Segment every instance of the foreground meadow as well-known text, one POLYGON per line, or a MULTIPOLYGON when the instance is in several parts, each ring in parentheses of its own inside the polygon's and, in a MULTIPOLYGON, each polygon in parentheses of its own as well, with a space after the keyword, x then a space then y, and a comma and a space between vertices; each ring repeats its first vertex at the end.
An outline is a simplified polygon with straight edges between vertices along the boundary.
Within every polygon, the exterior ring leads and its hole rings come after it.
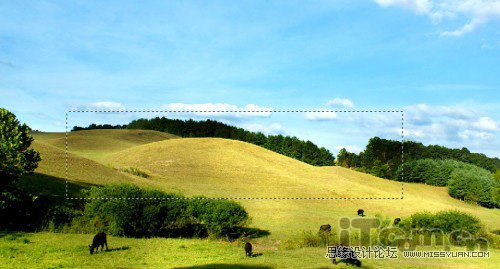
MULTIPOLYGON (((91 242, 93 235, 52 233, 2 234, 0 241, 0 266, 6 268, 91 268, 100 267, 123 268, 252 268, 342 268, 346 265, 333 266, 325 257, 325 249, 321 247, 308 247, 297 242, 305 232, 316 233, 320 225, 329 224, 336 228, 341 217, 356 217, 357 208, 363 208, 369 218, 376 216, 390 220, 423 211, 458 210, 477 216, 490 232, 499 230, 500 214, 498 209, 489 209, 451 198, 444 187, 405 183, 403 200, 401 183, 376 177, 341 167, 315 167, 244 142, 213 138, 182 138, 154 131, 132 130, 89 130, 69 133, 69 182, 65 182, 65 133, 35 133, 33 147, 43 156, 35 175, 23 178, 22 185, 33 194, 45 194, 64 201, 68 186, 68 197, 79 197, 82 188, 113 183, 131 183, 139 186, 177 193, 187 196, 202 195, 213 197, 288 198, 327 197, 350 198, 375 198, 382 197, 399 199, 279 200, 255 199, 237 200, 249 213, 251 220, 248 226, 263 231, 262 236, 252 239, 255 253, 263 254, 253 258, 245 258, 241 240, 229 243, 223 240, 195 239, 170 239, 162 238, 142 239, 110 237, 109 244, 112 251, 90 256, 87 245, 91 242), (129 172, 132 167, 148 176, 129 172)), ((363 260, 363 268, 495 268, 500 250, 492 249, 492 257, 488 259, 425 259, 363 260)))
MULTIPOLYGON (((168 239, 164 238, 138 239, 114 237, 109 238, 110 251, 91 255, 89 254, 87 244, 92 240, 92 235, 41 233, 2 233, 0 239, 0 268, 253 268, 257 269, 274 268, 353 268, 342 264, 333 266, 324 256, 325 248, 304 248, 288 250, 269 248, 256 243, 255 252, 263 255, 251 258, 245 257, 241 243, 194 239, 168 239)), ((479 268, 498 268, 500 251, 492 250, 492 258, 476 259, 407 259, 402 258, 395 260, 363 260, 363 268, 479 268)))

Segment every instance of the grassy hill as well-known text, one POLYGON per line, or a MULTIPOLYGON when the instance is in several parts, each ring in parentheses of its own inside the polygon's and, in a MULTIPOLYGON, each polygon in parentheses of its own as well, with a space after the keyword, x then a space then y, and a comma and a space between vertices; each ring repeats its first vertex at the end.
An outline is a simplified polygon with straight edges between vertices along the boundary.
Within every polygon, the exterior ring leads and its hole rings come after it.
MULTIPOLYGON (((99 185, 114 182, 126 182, 168 191, 177 191, 189 196, 201 194, 212 197, 231 197, 264 198, 352 197, 357 198, 401 197, 401 183, 376 177, 341 167, 315 167, 245 142, 214 138, 181 138, 153 131, 127 130, 90 130, 69 133, 69 176, 71 185, 99 185), (131 167, 137 168, 149 174, 148 179, 120 171, 131 167)), ((424 210, 435 211, 446 209, 455 209, 475 215, 483 221, 491 231, 500 229, 500 215, 498 209, 490 209, 473 205, 451 198, 444 187, 436 187, 420 184, 404 183, 404 199, 387 200, 369 199, 337 200, 239 200, 252 217, 251 226, 270 231, 270 236, 256 241, 265 251, 275 254, 265 255, 267 260, 278 252, 283 253, 289 251, 283 249, 284 242, 297 237, 304 231, 316 231, 320 225, 328 223, 337 226, 338 218, 346 216, 355 217, 357 208, 363 208, 368 216, 379 214, 392 218, 407 216, 424 210)), ((41 153, 43 159, 36 175, 24 180, 35 192, 64 192, 64 186, 65 162, 65 133, 36 133, 33 147, 41 153)), ((322 258, 324 248, 303 252, 320 254, 318 266, 326 264, 322 258)), ((414 264, 407 268, 432 266, 432 262, 418 264, 416 259, 414 264)), ((457 260, 449 260, 447 268, 453 267, 457 260)), ((297 259, 300 250, 288 253, 297 259)), ((376 261, 368 261, 367 264, 381 264, 376 261)), ((70 195, 78 196, 75 190, 70 195)), ((273 264, 276 260, 267 263, 273 264)))
MULTIPOLYGON (((92 159, 97 159, 111 153, 135 146, 163 140, 178 138, 177 136, 155 131, 131 130, 83 130, 85 131, 70 132, 68 136, 68 147, 71 152, 92 159)), ((54 133, 34 132, 33 136, 37 142, 42 142, 56 147, 60 149, 64 150, 66 145, 65 133, 54 133)))
MULTIPOLYGON (((188 195, 204 195, 212 197, 289 198, 327 197, 356 198, 401 197, 401 183, 383 179, 341 167, 315 167, 245 142, 215 138, 194 138, 172 139, 177 137, 154 131, 126 130, 89 130, 69 133, 69 177, 72 182, 87 184, 105 184, 115 182, 128 182, 169 191, 178 191, 188 195), (121 172, 117 169, 136 167, 152 176, 147 179, 121 172)), ((370 216, 378 213, 392 217, 409 215, 415 212, 424 210, 435 211, 446 209, 458 209, 476 215, 492 229, 499 229, 500 217, 498 210, 479 207, 451 198, 447 193, 446 188, 429 186, 421 184, 405 183, 403 200, 263 200, 244 200, 240 201, 250 212, 254 225, 272 231, 272 234, 287 234, 302 229, 316 229, 320 224, 336 222, 338 216, 350 216, 355 215, 357 208, 363 208, 370 216)), ((65 143, 64 133, 37 133, 33 147, 41 152, 43 160, 36 172, 64 179, 65 166, 64 149, 65 143)))

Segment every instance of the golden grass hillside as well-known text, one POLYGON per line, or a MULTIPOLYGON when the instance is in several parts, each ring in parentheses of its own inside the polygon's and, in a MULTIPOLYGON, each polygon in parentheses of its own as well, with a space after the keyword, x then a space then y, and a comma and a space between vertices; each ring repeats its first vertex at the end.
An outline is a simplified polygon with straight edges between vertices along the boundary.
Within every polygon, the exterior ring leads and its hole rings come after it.
MULTIPOLYGON (((84 130, 76 132, 68 132, 68 149, 73 153, 92 159, 98 159, 108 154, 131 147, 135 146, 168 139, 178 138, 177 136, 161 132, 145 130, 84 130)), ((64 150, 66 146, 66 138, 64 133, 54 133, 34 132, 33 136, 37 142, 43 142, 64 150)))
MULTIPOLYGON (((379 214, 391 217, 403 217, 419 211, 436 211, 446 209, 456 209, 476 215, 492 230, 499 229, 500 218, 499 209, 487 209, 451 198, 447 193, 446 188, 418 184, 404 183, 404 199, 377 200, 369 198, 401 198, 401 183, 379 178, 340 167, 314 167, 248 143, 232 140, 213 138, 193 138, 173 139, 170 135, 152 131, 108 130, 70 132, 69 141, 70 160, 69 175, 72 181, 90 184, 106 184, 112 182, 127 182, 168 191, 180 192, 186 195, 203 195, 212 197, 267 198, 306 198, 313 197, 364 198, 349 200, 240 200, 253 219, 252 226, 271 231, 271 238, 284 238, 304 230, 315 230, 322 224, 335 224, 340 216, 355 216, 357 208, 364 208, 369 217, 379 214), (136 167, 152 176, 146 179, 120 172, 116 168, 128 168, 136 167)), ((44 159, 37 172, 59 177, 64 176, 64 134, 36 134, 34 148, 40 151, 44 159)))
POLYGON ((437 187, 420 184, 404 183, 404 199, 382 200, 370 198, 400 198, 402 189, 401 183, 376 177, 341 167, 315 167, 245 142, 214 138, 188 138, 182 139, 161 141, 127 149, 108 156, 106 161, 117 166, 136 167, 154 176, 150 179, 164 190, 176 190, 189 195, 204 195, 214 197, 287 198, 333 197, 338 198, 364 198, 351 200, 244 200, 240 202, 249 210, 256 226, 280 234, 290 234, 302 229, 316 230, 321 224, 335 223, 340 216, 355 216, 357 208, 363 208, 370 215, 379 214, 394 217, 403 217, 419 211, 437 211, 447 209, 458 209, 478 216, 493 229, 498 229, 500 218, 499 209, 488 209, 460 201, 450 197, 445 187, 437 187))
MULTIPOLYGON (((100 130, 96 131, 82 131, 69 133, 68 142, 69 149, 68 160, 68 174, 70 194, 78 192, 78 185, 82 186, 99 185, 113 183, 130 183, 145 186, 155 187, 143 178, 122 172, 111 166, 96 161, 108 154, 134 146, 177 137, 172 135, 153 131, 131 130, 100 130)), ((65 152, 66 139, 64 133, 48 133, 36 132, 32 134, 35 139, 32 147, 40 153, 42 158, 35 175, 24 177, 22 184, 33 193, 48 194, 55 196, 65 196, 66 188, 66 161, 65 152)))

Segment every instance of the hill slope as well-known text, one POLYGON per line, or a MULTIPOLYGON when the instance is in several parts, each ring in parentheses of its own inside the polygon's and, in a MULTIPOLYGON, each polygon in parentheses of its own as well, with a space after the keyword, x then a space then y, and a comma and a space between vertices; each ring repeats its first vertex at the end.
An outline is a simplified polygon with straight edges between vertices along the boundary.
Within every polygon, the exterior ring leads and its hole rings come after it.
POLYGON ((338 198, 363 198, 358 200, 245 200, 240 202, 251 212, 255 224, 259 227, 286 234, 288 230, 296 231, 308 227, 315 230, 320 224, 336 222, 338 216, 353 216, 357 208, 363 208, 372 216, 376 213, 392 216, 404 216, 423 210, 435 211, 447 209, 458 209, 476 215, 496 230, 500 217, 498 210, 479 207, 451 198, 444 187, 436 187, 419 184, 404 183, 404 200, 397 199, 381 200, 371 198, 401 198, 402 183, 376 177, 341 167, 314 167, 248 143, 231 140, 211 138, 189 138, 182 139, 161 141, 127 149, 108 156, 107 161, 117 166, 136 167, 153 175, 152 179, 161 188, 167 190, 176 190, 189 195, 197 195, 201 194, 214 197, 287 198, 333 197, 338 198))
MULTIPOLYGON (((334 197, 343 198, 363 198, 351 200, 244 200, 240 201, 249 212, 253 220, 252 225, 270 231, 272 238, 282 238, 299 233, 303 230, 316 230, 319 225, 327 223, 335 224, 339 217, 348 216, 354 217, 357 209, 362 207, 370 217, 379 214, 392 217, 403 217, 419 211, 430 210, 457 209, 476 215, 492 229, 499 229, 500 217, 498 209, 488 209, 465 203, 448 196, 446 188, 416 184, 404 183, 404 199, 377 200, 372 198, 401 198, 401 183, 379 178, 340 167, 315 167, 250 144, 238 141, 214 138, 196 138, 168 139, 172 136, 150 131, 137 131, 137 133, 123 133, 128 130, 91 130, 71 133, 69 142, 70 158, 69 176, 72 181, 95 184, 105 184, 109 182, 131 182, 139 185, 152 187, 168 191, 178 191, 188 195, 203 195, 215 197, 282 198, 334 197), (119 172, 112 167, 124 168, 137 167, 152 176, 146 179, 119 172)), ((43 160, 37 172, 62 177, 64 170, 64 153, 61 148, 61 140, 65 134, 37 134, 34 148, 41 151, 43 160), (59 150, 57 156, 46 158, 55 149, 59 150)))
MULTIPOLYGON (((76 153, 82 156, 93 159, 99 159, 105 155, 135 146, 163 140, 178 138, 177 136, 161 132, 142 130, 83 130, 85 131, 71 132, 68 133, 68 148, 72 153, 76 153)), ((50 133, 36 132, 32 134, 36 141, 43 142, 64 150, 66 146, 66 139, 64 133, 50 133)))

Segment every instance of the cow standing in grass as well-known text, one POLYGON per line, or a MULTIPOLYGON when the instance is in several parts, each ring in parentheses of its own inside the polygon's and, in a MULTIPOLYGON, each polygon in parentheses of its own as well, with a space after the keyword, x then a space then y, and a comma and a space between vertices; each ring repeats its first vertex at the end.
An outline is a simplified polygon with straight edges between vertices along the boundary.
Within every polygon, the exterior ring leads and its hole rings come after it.
POLYGON ((331 232, 331 225, 329 224, 324 224, 326 225, 321 225, 320 228, 320 233, 327 233, 331 232))
POLYGON ((364 217, 365 216, 364 211, 363 209, 358 209, 357 214, 359 216, 364 217))
POLYGON ((353 265, 359 267, 361 267, 362 263, 361 262, 358 258, 354 250, 347 246, 343 246, 341 243, 340 245, 336 246, 336 251, 331 259, 333 264, 337 264, 342 262, 345 263, 349 265, 353 265), (336 259, 339 258, 339 260, 336 259))
POLYGON ((101 253, 103 250, 105 244, 106 248, 106 251, 108 251, 107 238, 106 234, 104 232, 100 232, 94 236, 93 240, 92 245, 89 245, 90 253, 90 254, 94 254, 94 248, 96 253, 98 252, 99 245, 101 248, 101 253))
POLYGON ((247 242, 244 247, 246 253, 246 257, 252 257, 252 244, 248 242, 247 242))

